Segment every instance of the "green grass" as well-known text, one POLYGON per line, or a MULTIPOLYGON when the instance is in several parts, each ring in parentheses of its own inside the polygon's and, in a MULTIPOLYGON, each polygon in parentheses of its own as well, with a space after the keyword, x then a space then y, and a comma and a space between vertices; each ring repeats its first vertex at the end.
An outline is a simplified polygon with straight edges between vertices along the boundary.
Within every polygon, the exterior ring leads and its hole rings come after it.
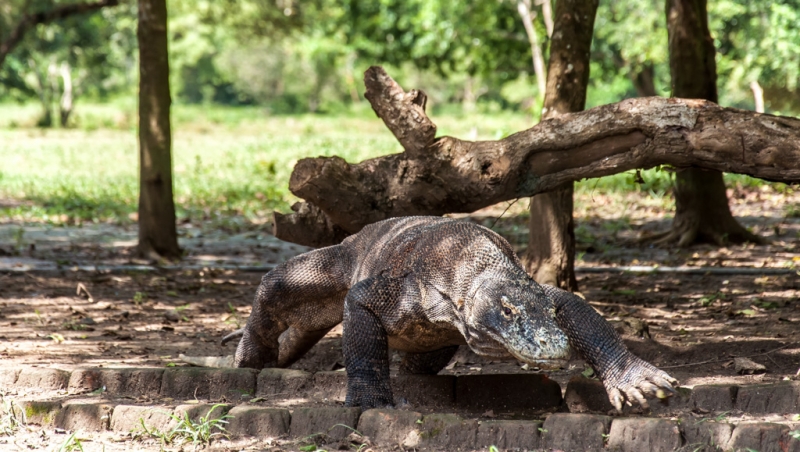
MULTIPOLYGON (((297 199, 288 190, 289 177, 295 162, 306 157, 337 155, 351 162, 400 151, 401 147, 365 102, 350 111, 334 116, 317 115, 271 116, 258 107, 178 106, 173 107, 173 161, 176 208, 179 220, 201 221, 236 229, 262 223, 273 210, 286 211, 297 199)), ((78 104, 75 115, 75 127, 68 129, 40 129, 33 127, 39 111, 36 105, 0 104, 0 141, 3 145, 3 162, 0 168, 0 216, 13 221, 64 224, 99 222, 132 223, 138 200, 138 151, 135 124, 135 103, 129 98, 101 105, 78 104)), ((467 115, 443 108, 443 115, 433 117, 439 128, 439 133, 474 139, 496 139, 531 126, 532 120, 528 115, 505 112, 467 115)), ((670 173, 651 170, 642 173, 645 184, 635 184, 632 172, 577 183, 578 193, 641 190, 661 197, 671 184, 670 173)), ((729 176, 734 183, 753 184, 762 182, 743 176, 729 176)))

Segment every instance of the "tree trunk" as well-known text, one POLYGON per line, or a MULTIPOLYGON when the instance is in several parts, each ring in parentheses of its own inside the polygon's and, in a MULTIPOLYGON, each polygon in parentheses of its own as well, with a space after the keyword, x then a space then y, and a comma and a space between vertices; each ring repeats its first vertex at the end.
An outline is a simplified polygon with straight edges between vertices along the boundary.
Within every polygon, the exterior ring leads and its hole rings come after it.
POLYGON ((531 7, 530 0, 518 0, 517 3, 518 12, 521 18, 531 47, 532 61, 538 89, 537 98, 541 99, 544 97, 546 89, 545 68, 543 55, 533 23, 533 19, 536 13, 531 11, 531 7))
POLYGON ((170 107, 169 69, 167 39, 167 12, 165 0, 139 0, 137 33, 140 55, 139 121, 140 167, 140 187, 138 216, 139 230, 138 254, 151 259, 164 258, 179 258, 182 252, 178 247, 172 186, 170 107))
MULTIPOLYGON (((678 246, 684 247, 699 242, 707 242, 721 245, 726 243, 761 242, 759 238, 742 227, 733 217, 730 211, 722 175, 714 172, 697 168, 687 168, 676 172, 675 188, 676 212, 671 230, 659 237, 658 243, 677 242, 678 246)), ((666 0, 666 8, 669 42, 669 54, 672 83, 672 93, 673 97, 704 99, 717 103, 715 48, 708 26, 706 0, 666 0)))
POLYGON ((59 105, 60 117, 60 125, 67 128, 70 116, 73 110, 73 83, 71 75, 71 69, 69 63, 63 62, 60 67, 60 76, 61 74, 63 88, 59 105))
POLYGON ((753 81, 750 83, 750 87, 753 93, 754 97, 755 111, 758 113, 765 113, 764 96, 763 96, 764 92, 758 81, 753 81))
MULTIPOLYGON (((584 110, 589 73, 589 62, 594 20, 599 0, 559 0, 556 4, 554 30, 550 48, 550 57, 543 113, 543 119, 555 118, 565 113, 577 112, 584 110)), ((528 247, 523 257, 526 270, 536 281, 570 290, 578 290, 574 270, 575 245, 573 213, 573 182, 568 182, 557 189, 531 198, 528 247)))
POLYGON ((289 215, 275 214, 274 230, 276 237, 311 246, 330 245, 376 221, 404 215, 439 215, 456 212, 471 212, 500 202, 547 192, 571 181, 614 174, 633 169, 669 165, 679 168, 694 166, 788 183, 800 183, 800 119, 721 107, 709 101, 658 97, 637 98, 544 120, 535 126, 497 141, 469 141, 447 136, 436 137, 436 126, 425 113, 426 97, 420 90, 404 91, 381 67, 371 67, 365 73, 366 97, 377 114, 402 145, 405 151, 350 164, 338 157, 302 158, 296 165, 289 181, 290 192, 306 201, 295 206, 289 215))

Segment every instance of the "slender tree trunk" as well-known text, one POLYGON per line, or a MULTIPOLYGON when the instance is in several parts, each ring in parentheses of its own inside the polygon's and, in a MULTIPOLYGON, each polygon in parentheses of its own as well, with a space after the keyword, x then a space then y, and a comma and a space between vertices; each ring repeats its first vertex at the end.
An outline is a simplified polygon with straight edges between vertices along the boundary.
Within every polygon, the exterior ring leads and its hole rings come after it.
POLYGON ((71 69, 69 64, 65 62, 60 65, 60 75, 62 79, 62 83, 63 87, 59 106, 60 116, 60 123, 62 127, 67 127, 70 116, 73 110, 73 81, 71 75, 71 69))
POLYGON ((138 254, 148 258, 179 258, 182 251, 178 248, 172 185, 170 106, 169 69, 167 39, 167 12, 165 0, 139 0, 137 35, 140 53, 139 130, 140 160, 140 187, 138 216, 139 230, 138 254))
POLYGON ((765 111, 764 99, 763 95, 764 93, 762 88, 757 81, 753 81, 749 84, 754 96, 755 110, 758 113, 764 113, 765 111))
POLYGON ((542 6, 542 14, 546 29, 548 38, 552 37, 554 26, 552 11, 551 0, 540 0, 535 3, 542 6))
POLYGON ((531 11, 531 7, 530 0, 518 0, 517 3, 518 12, 523 22, 532 52, 532 62, 537 83, 538 93, 537 97, 541 100, 544 97, 546 89, 545 66, 542 50, 533 24, 533 20, 536 13, 531 11))
MULTIPOLYGON (((747 241, 760 242, 759 238, 748 231, 735 220, 730 211, 724 183, 721 173, 697 168, 688 168, 677 172, 675 184, 676 213, 671 230, 658 239, 660 243, 676 242, 683 247, 699 242, 708 242, 722 245, 729 242, 738 243, 747 241)), ((706 0, 666 0, 666 8, 669 42, 669 54, 672 83, 672 93, 673 97, 704 99, 717 103, 715 49, 708 25, 706 0)))
MULTIPOLYGON (((556 3, 553 38, 550 47, 550 57, 543 113, 543 119, 554 118, 566 113, 584 110, 589 74, 589 62, 594 20, 599 0, 560 0, 556 3)), ((528 249, 523 257, 526 270, 537 282, 558 286, 569 290, 578 290, 574 270, 575 245, 573 213, 573 183, 567 183, 554 191, 531 197, 528 249)))

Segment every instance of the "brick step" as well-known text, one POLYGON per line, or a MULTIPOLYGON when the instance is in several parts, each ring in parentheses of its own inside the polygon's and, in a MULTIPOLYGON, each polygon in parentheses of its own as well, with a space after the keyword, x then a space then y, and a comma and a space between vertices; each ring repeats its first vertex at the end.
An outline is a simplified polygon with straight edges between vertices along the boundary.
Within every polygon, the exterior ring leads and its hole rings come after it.
MULTIPOLYGON (((292 369, 228 369, 189 367, 168 368, 80 368, 72 371, 44 368, 0 369, 0 387, 12 390, 58 391, 70 394, 83 394, 105 387, 104 397, 137 397, 210 400, 236 403, 258 397, 268 404, 298 405, 314 403, 342 403, 346 394, 346 375, 343 371, 310 373, 292 369)), ((601 382, 580 377, 573 378, 567 386, 562 404, 562 392, 559 385, 544 375, 532 374, 509 374, 505 375, 425 376, 398 375, 392 381, 397 404, 436 409, 480 412, 491 410, 497 413, 526 414, 545 411, 566 410, 573 413, 607 413, 612 409, 601 382)), ((668 404, 652 403, 649 413, 655 415, 675 415, 689 410, 702 413, 734 411, 754 415, 800 413, 800 381, 787 381, 771 384, 739 385, 699 385, 692 389, 680 388, 677 396, 670 399, 668 404)))
POLYGON ((330 443, 345 439, 354 430, 366 437, 378 448, 401 445, 405 448, 444 450, 477 450, 495 446, 500 449, 583 451, 608 451, 744 450, 800 452, 800 442, 791 435, 792 427, 783 424, 764 422, 735 424, 704 419, 666 419, 639 417, 617 417, 589 414, 553 413, 542 420, 477 420, 446 413, 423 414, 411 410, 375 409, 362 412, 357 408, 335 407, 301 407, 293 409, 244 405, 221 405, 212 410, 212 404, 193 404, 173 406, 142 406, 74 401, 64 402, 20 402, 17 406, 25 414, 28 423, 69 430, 131 432, 142 430, 142 425, 167 433, 176 423, 170 415, 187 416, 195 420, 202 416, 218 418, 226 414, 230 416, 226 429, 229 437, 288 438, 300 439, 323 434, 330 443))

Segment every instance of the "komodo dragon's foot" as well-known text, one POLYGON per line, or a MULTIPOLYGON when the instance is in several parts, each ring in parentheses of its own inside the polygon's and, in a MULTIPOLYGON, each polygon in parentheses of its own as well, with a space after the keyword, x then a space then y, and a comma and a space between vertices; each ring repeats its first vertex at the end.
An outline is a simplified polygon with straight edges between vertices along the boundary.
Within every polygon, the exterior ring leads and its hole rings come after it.
POLYGON ((648 407, 646 396, 653 396, 664 399, 676 393, 674 387, 678 384, 677 380, 668 374, 645 361, 629 353, 626 359, 627 363, 623 364, 611 375, 604 375, 602 379, 612 405, 620 412, 624 402, 630 406, 634 403, 638 403, 644 407, 648 407))
POLYGON ((355 407, 360 406, 363 411, 374 408, 394 408, 393 394, 390 387, 387 382, 377 381, 369 383, 362 378, 355 377, 355 378, 348 377, 348 387, 345 405, 355 407))

